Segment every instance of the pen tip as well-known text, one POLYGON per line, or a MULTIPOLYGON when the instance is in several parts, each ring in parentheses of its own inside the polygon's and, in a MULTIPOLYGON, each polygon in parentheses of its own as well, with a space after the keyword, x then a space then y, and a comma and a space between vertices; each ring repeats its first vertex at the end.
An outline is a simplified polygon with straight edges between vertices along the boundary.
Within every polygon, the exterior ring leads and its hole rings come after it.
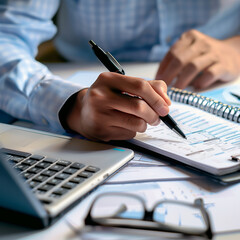
POLYGON ((92 40, 91 40, 87 43, 89 43, 91 47, 96 46, 96 43, 92 40))
POLYGON ((187 139, 186 135, 184 134, 178 126, 175 126, 173 130, 180 136, 185 139, 187 139))

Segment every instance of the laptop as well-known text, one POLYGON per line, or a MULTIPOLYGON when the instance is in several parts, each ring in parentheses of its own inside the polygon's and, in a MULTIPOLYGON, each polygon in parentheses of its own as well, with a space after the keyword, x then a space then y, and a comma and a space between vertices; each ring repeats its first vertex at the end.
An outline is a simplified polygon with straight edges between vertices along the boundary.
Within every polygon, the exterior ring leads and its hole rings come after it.
POLYGON ((1 220, 25 225, 36 228, 43 228, 49 226, 100 184, 126 164, 130 160, 132 159, 134 154, 132 150, 100 143, 59 135, 34 130, 0 123, 0 140, 1 144, 0 157, 0 216, 1 220))

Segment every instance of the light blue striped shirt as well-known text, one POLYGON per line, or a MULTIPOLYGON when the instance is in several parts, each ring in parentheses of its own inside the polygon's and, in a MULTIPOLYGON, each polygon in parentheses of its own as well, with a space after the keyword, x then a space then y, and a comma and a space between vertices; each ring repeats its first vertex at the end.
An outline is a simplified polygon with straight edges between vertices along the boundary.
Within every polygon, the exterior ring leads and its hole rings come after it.
MULTIPOLYGON (((240 33, 240 0, 61 0, 33 0, 1 0, 0 5, 0 109, 6 113, 16 118, 31 121, 39 125, 45 125, 57 131, 63 130, 58 118, 58 113, 68 97, 83 88, 77 84, 73 84, 54 75, 42 64, 34 60, 38 45, 42 42, 53 37, 56 33, 56 29, 51 20, 59 7, 58 20, 58 30, 55 40, 56 47, 66 59, 74 61, 95 61, 95 57, 88 45, 88 40, 93 39, 105 49, 109 51, 120 61, 160 61, 174 42, 178 39, 183 32, 193 28, 218 39, 224 39, 240 33)), ((0 112, 0 120, 4 120, 0 112)))

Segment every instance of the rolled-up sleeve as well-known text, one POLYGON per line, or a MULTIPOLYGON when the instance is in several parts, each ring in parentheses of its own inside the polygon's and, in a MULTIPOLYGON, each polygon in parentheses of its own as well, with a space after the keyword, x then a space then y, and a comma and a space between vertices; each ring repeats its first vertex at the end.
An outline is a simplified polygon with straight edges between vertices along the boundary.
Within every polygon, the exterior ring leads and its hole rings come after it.
POLYGON ((36 124, 45 125, 55 130, 62 130, 58 115, 61 108, 68 98, 76 92, 83 88, 79 85, 70 83, 51 73, 48 68, 34 59, 37 52, 37 48, 40 43, 53 37, 56 32, 56 28, 53 24, 51 20, 59 6, 59 0, 9 0, 4 3, 0 3, 0 109, 16 118, 31 121, 36 124))

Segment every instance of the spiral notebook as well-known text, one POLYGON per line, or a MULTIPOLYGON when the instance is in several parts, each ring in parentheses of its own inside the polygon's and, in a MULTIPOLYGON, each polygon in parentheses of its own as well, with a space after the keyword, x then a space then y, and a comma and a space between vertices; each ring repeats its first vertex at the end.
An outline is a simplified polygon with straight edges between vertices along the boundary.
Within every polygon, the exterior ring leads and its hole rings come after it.
POLYGON ((235 172, 240 170, 240 108, 228 105, 215 100, 195 93, 174 88, 168 89, 168 94, 172 101, 170 109, 170 114, 178 124, 187 137, 187 140, 180 137, 162 123, 157 126, 148 126, 146 133, 138 133, 136 137, 129 142, 155 152, 212 174, 219 176, 235 172))

